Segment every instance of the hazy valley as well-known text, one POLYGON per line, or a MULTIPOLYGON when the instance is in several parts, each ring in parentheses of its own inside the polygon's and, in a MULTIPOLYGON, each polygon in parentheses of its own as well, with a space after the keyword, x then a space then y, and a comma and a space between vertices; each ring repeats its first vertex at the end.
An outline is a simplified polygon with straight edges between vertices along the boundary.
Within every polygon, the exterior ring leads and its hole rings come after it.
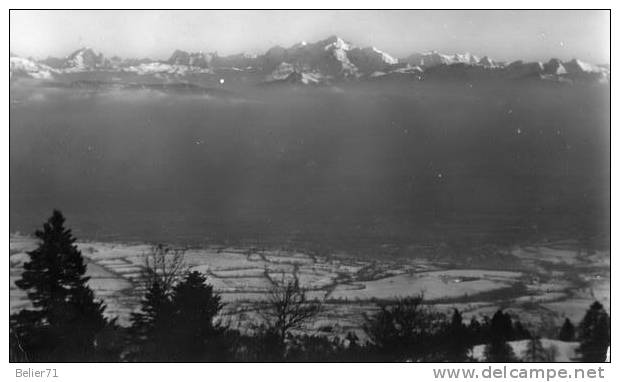
POLYGON ((310 330, 330 336, 355 331, 363 337, 361 325, 379 301, 423 293, 429 302, 446 311, 458 306, 466 319, 488 315, 503 307, 549 337, 566 316, 577 322, 595 298, 609 310, 610 278, 610 68, 581 62, 503 63, 470 55, 417 54, 399 60, 373 48, 357 48, 336 37, 319 42, 272 49, 260 56, 239 55, 223 57, 177 51, 168 61, 110 59, 83 49, 64 59, 37 60, 11 56, 10 123, 10 220, 11 310, 28 305, 14 284, 35 241, 30 236, 55 207, 63 211, 87 261, 90 286, 124 325, 141 300, 136 281, 151 244, 161 243, 184 249, 188 267, 204 272, 227 304, 220 318, 240 328, 254 320, 255 311, 273 284, 289 278, 297 279, 310 295, 325 300, 326 308, 310 330))

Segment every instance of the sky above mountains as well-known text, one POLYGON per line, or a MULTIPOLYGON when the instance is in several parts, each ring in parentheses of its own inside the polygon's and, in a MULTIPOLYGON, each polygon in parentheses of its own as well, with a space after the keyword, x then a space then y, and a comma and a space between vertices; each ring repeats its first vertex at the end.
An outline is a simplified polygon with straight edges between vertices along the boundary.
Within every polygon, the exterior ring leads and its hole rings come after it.
POLYGON ((360 46, 375 46, 397 57, 403 57, 415 52, 434 50, 450 53, 467 51, 480 56, 487 55, 500 60, 545 60, 554 57, 566 60, 577 58, 599 64, 610 63, 610 20, 608 11, 553 11, 10 11, 10 35, 11 51, 18 55, 42 58, 49 56, 64 57, 81 46, 89 46, 109 56, 168 58, 174 49, 193 51, 218 52, 221 56, 243 52, 262 53, 274 45, 289 46, 301 41, 313 42, 333 35, 337 35, 360 46))

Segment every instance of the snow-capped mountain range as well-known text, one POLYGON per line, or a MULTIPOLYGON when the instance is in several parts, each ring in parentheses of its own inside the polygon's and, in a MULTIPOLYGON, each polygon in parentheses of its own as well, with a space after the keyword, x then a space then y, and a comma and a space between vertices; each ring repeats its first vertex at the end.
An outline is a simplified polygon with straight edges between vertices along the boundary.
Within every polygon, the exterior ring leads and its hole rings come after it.
POLYGON ((448 77, 453 78, 457 77, 474 79, 503 77, 511 79, 520 78, 535 78, 560 81, 593 80, 604 82, 609 81, 610 71, 608 67, 590 64, 576 59, 564 62, 554 58, 545 63, 516 61, 508 63, 498 62, 486 56, 480 58, 469 53, 457 54, 446 54, 437 52, 415 53, 399 59, 374 47, 359 47, 336 36, 312 43, 301 42, 288 48, 275 46, 261 55, 239 54, 221 57, 216 53, 190 52, 175 50, 168 60, 153 60, 146 58, 122 59, 118 57, 108 58, 90 48, 82 48, 63 58, 51 57, 41 60, 10 55, 10 78, 26 77, 44 80, 56 79, 74 73, 104 72, 123 73, 164 78, 182 78, 192 74, 217 75, 221 71, 256 74, 264 82, 276 83, 321 84, 345 80, 385 79, 404 76, 416 80, 448 77))

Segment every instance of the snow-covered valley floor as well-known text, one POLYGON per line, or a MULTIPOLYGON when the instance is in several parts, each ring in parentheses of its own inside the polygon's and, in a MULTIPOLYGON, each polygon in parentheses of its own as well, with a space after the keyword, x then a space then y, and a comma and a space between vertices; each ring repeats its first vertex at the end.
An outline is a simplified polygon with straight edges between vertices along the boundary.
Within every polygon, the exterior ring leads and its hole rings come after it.
MULTIPOLYGON (((509 252, 523 264, 518 270, 476 269, 453 268, 448 264, 422 259, 370 260, 344 256, 317 257, 289 251, 215 247, 185 249, 184 261, 188 269, 204 272, 226 304, 221 319, 234 327, 244 328, 259 323, 257 308, 274 284, 294 278, 308 291, 309 297, 326 301, 321 315, 307 330, 336 335, 352 331, 363 337, 364 316, 375 312, 377 301, 422 294, 439 310, 460 309, 466 319, 491 315, 499 308, 505 309, 542 335, 549 336, 566 316, 576 323, 582 318, 588 306, 596 299, 609 309, 610 280, 609 251, 584 252, 567 243, 546 244, 542 246, 514 247, 509 252)), ((152 248, 147 244, 79 242, 78 246, 87 260, 87 273, 91 278, 89 283, 97 296, 105 301, 107 315, 119 317, 119 324, 128 325, 131 312, 139 308, 140 294, 139 279, 145 256, 152 248)), ((35 238, 19 235, 10 235, 10 305, 13 312, 29 305, 24 293, 15 286, 24 262, 28 260, 27 252, 37 246, 35 238)))

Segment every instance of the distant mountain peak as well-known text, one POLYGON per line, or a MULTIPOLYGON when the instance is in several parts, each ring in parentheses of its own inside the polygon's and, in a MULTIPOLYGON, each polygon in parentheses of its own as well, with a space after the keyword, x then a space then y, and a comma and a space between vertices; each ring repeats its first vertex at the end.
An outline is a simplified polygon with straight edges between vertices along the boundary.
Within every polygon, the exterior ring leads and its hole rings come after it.
POLYGON ((71 53, 66 59, 63 66, 68 69, 76 71, 85 71, 99 69, 106 67, 107 63, 102 53, 98 53, 89 47, 83 47, 71 53))
POLYGON ((564 66, 567 67, 574 72, 590 73, 595 72, 599 72, 600 70, 599 68, 594 65, 585 62, 575 58, 565 63, 564 66))
POLYGON ((373 46, 369 49, 371 50, 375 53, 380 55, 384 62, 385 62, 392 65, 398 64, 398 59, 383 51, 373 46))
POLYGON ((487 56, 485 54, 478 62, 478 64, 484 67, 491 68, 496 67, 498 66, 496 62, 487 56))
POLYGON ((558 75, 563 75, 567 74, 567 72, 563 64, 560 60, 556 58, 551 58, 548 62, 544 64, 544 69, 545 73, 549 74, 558 75))
POLYGON ((189 52, 177 49, 173 53, 167 62, 172 65, 182 65, 186 66, 203 68, 207 68, 214 56, 214 54, 206 54, 202 52, 189 52))
POLYGON ((121 72, 131 72, 141 75, 153 75, 160 78, 180 77, 191 74, 215 74, 220 70, 245 76, 244 81, 256 74, 266 81, 282 81, 307 84, 314 83, 330 83, 339 79, 396 78, 408 78, 415 80, 438 78, 466 79, 483 78, 536 78, 565 82, 597 80, 601 82, 608 82, 611 68, 601 65, 593 65, 577 59, 566 61, 551 59, 545 63, 516 61, 509 63, 498 62, 486 56, 480 57, 469 52, 445 54, 434 50, 413 54, 399 59, 374 46, 359 47, 337 35, 332 35, 324 39, 313 42, 301 41, 287 48, 277 45, 272 47, 262 54, 250 54, 242 53, 225 56, 201 51, 193 52, 176 49, 167 60, 156 60, 135 58, 123 59, 119 57, 107 58, 89 46, 83 46, 64 58, 49 57, 43 60, 21 58, 10 52, 11 72, 35 78, 48 78, 66 73, 98 71, 121 72))
POLYGON ((43 64, 34 61, 34 60, 14 55, 10 57, 10 69, 9 74, 11 79, 15 77, 25 77, 39 79, 52 79, 55 70, 43 64))
POLYGON ((333 35, 322 41, 322 42, 325 46, 324 48, 325 50, 334 49, 350 50, 353 46, 352 44, 347 42, 343 39, 338 36, 334 35, 333 35))
POLYGON ((93 49, 87 46, 83 46, 69 54, 66 59, 72 59, 79 56, 85 55, 89 55, 98 56, 102 54, 98 53, 93 49))

